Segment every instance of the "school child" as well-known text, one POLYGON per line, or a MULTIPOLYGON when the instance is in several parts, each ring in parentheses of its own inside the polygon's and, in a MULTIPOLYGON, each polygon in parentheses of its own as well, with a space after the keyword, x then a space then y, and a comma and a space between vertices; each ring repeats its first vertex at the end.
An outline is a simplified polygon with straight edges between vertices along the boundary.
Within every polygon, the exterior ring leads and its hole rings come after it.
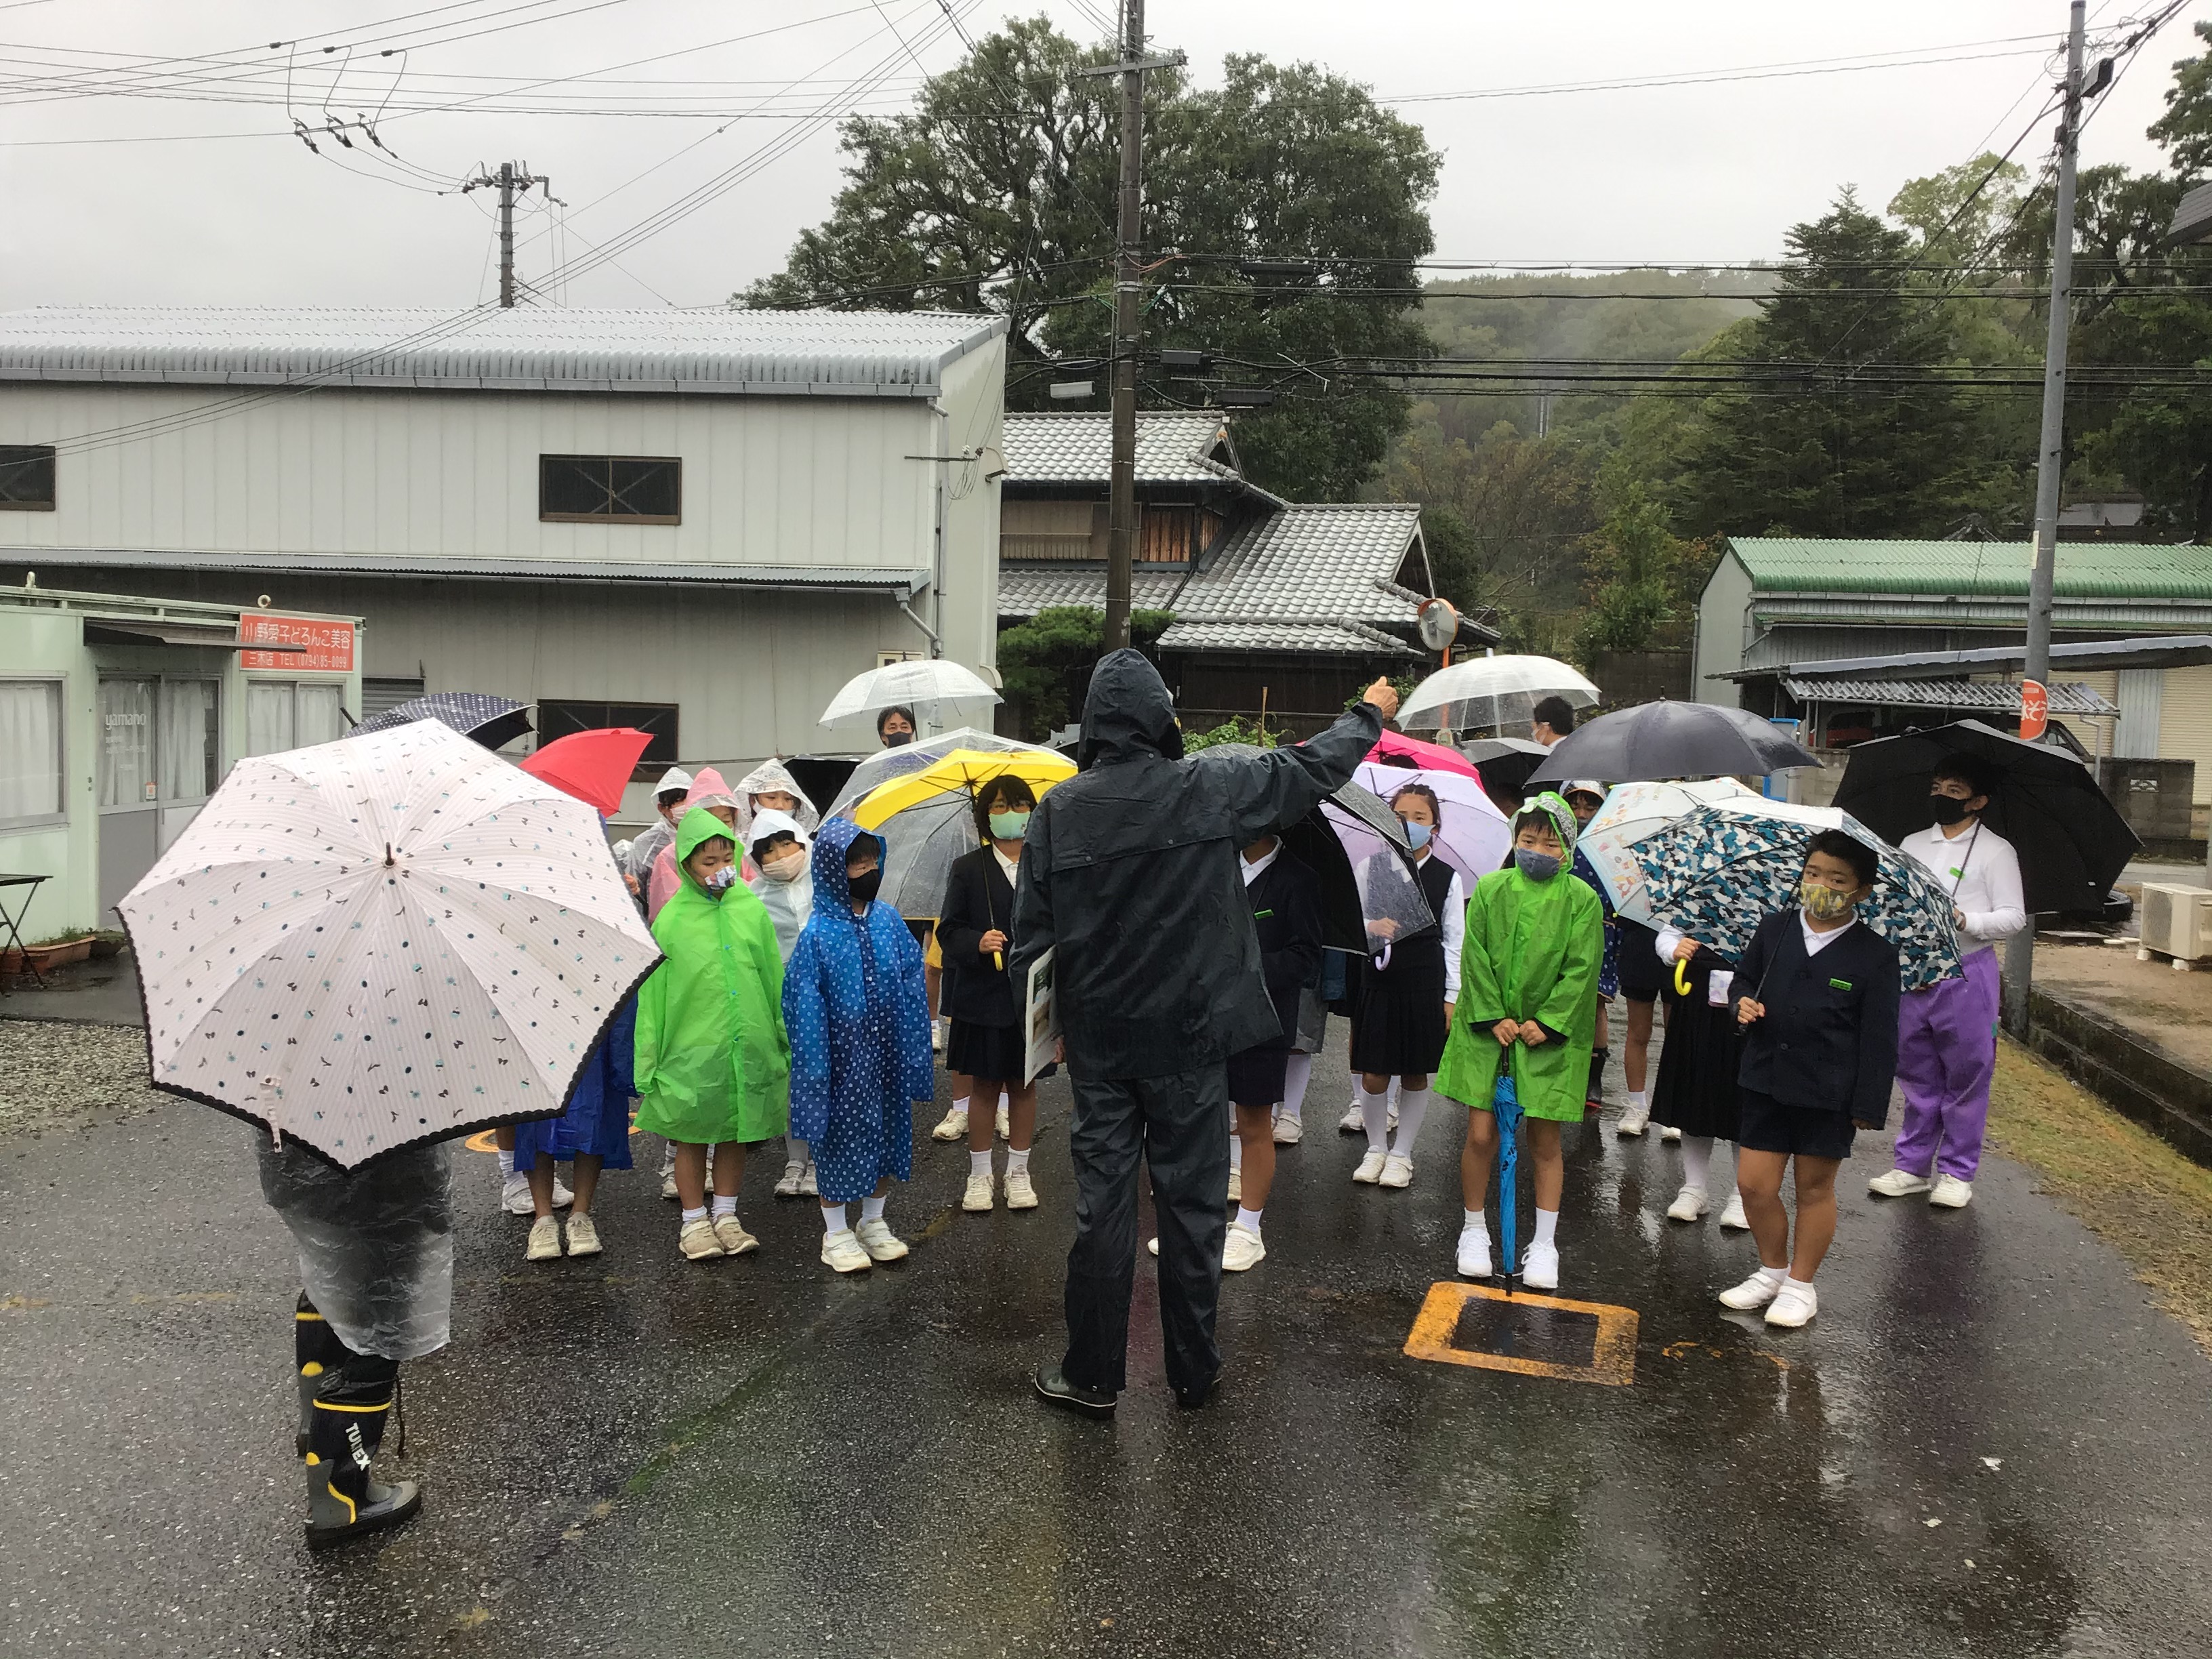
POLYGON ((876 899, 882 878, 883 841, 842 817, 825 823, 812 848, 813 908, 783 979, 783 1009, 792 1045, 792 1127, 813 1152, 824 1223, 822 1261, 842 1274, 902 1258, 909 1247, 892 1233, 883 1212, 891 1182, 912 1173, 912 1103, 934 1096, 934 1072, 921 949, 898 913, 876 899), (848 1225, 848 1206, 861 1202, 860 1223, 848 1225))
MULTIPOLYGON (((695 809, 708 810, 732 832, 740 828, 741 810, 716 768, 702 768, 687 795, 678 823, 695 809)), ((661 909, 682 884, 678 853, 672 841, 655 855, 649 876, 647 896, 648 922, 656 920, 661 909)), ((741 880, 744 873, 741 869, 737 878, 741 880)))
MULTIPOLYGON (((1717 1140, 1736 1141, 1740 1131, 1736 1080, 1741 1061, 1741 1044, 1735 1006, 1739 976, 1735 961, 1672 928, 1660 929, 1652 951, 1660 962, 1668 1034, 1649 1108, 1651 1120, 1680 1132, 1684 1170, 1683 1184, 1666 1212, 1671 1220, 1695 1223, 1707 1212, 1711 1162, 1717 1140)), ((1748 1228, 1740 1190, 1732 1194, 1719 1221, 1724 1230, 1748 1228)))
POLYGON ((1300 1144, 1304 1139, 1303 1105, 1310 1081, 1314 1060, 1326 1045, 1327 1023, 1333 1003, 1342 1001, 1346 993, 1346 956, 1341 951, 1324 950, 1322 965, 1314 981, 1302 988, 1297 1019, 1286 1065, 1284 1095, 1273 1114, 1273 1139, 1277 1147, 1300 1144))
POLYGON ((633 1074, 636 1008, 635 997, 625 1000, 591 1054, 561 1116, 515 1125, 517 1164, 526 1170, 535 1214, 526 1251, 526 1261, 557 1259, 564 1253, 562 1224, 555 1217, 555 1175, 558 1161, 573 1161, 574 1181, 572 1208, 566 1224, 566 1254, 571 1256, 597 1255, 603 1249, 590 1211, 603 1170, 631 1169, 629 1102, 635 1092, 633 1074))
POLYGON ((625 872, 635 883, 634 891, 642 892, 649 884, 653 866, 659 853, 673 842, 676 825, 684 811, 684 802, 695 781, 690 773, 673 766, 663 773, 654 786, 655 820, 632 842, 624 865, 625 872))
POLYGON ((1833 1237, 1836 1224, 1835 1181, 1857 1127, 1881 1128, 1897 1066, 1900 971, 1895 945, 1855 920, 1856 907, 1870 895, 1879 870, 1875 851, 1839 830, 1822 830, 1809 843, 1796 907, 1767 915, 1747 946, 1739 979, 1738 1018, 1745 1029, 1738 1097, 1741 1117, 1738 1184, 1762 1263, 1757 1273, 1719 1297, 1724 1306, 1747 1311, 1764 1307, 1768 1325, 1801 1328, 1818 1313, 1814 1276, 1833 1237), (1780 1196, 1783 1172, 1795 1159, 1796 1240, 1780 1196))
POLYGON ((1981 1152, 1994 1071, 2000 992, 1995 945, 2029 925, 2018 858, 2011 844, 1980 822, 1994 781, 1978 758, 1960 753, 1936 766, 1929 783, 1935 823, 1899 843, 1951 896, 1962 953, 1963 975, 1904 995, 1901 1009, 1897 1069, 1905 1106, 1891 1170, 1871 1179, 1869 1189, 1878 1197, 1901 1197, 1925 1192, 1930 1205, 1957 1209, 1969 1204, 1981 1152))
POLYGON ((1257 933, 1262 975, 1283 1030, 1279 1037, 1229 1056, 1227 1085, 1235 1117, 1231 1200, 1239 1206, 1224 1239, 1224 1271, 1243 1272, 1266 1257, 1261 1226, 1274 1172, 1274 1103, 1284 1099, 1303 996, 1321 972, 1324 935, 1321 887, 1312 871, 1285 849, 1279 837, 1267 836, 1243 849, 1240 866, 1257 933))
MULTIPOLYGON (((754 873, 748 884, 766 908, 775 927, 780 958, 787 963, 812 908, 812 884, 810 876, 807 833, 796 819, 779 810, 763 808, 756 813, 748 835, 754 873)), ((817 1195, 816 1177, 806 1142, 793 1136, 787 1136, 787 1165, 774 1190, 779 1198, 817 1195)))
MULTIPOLYGON (((945 1066, 989 1101, 1006 1097, 1010 1133, 1005 1185, 1008 1209, 1033 1209, 1038 1203, 1029 1169, 1036 1115, 1036 1083, 1024 1081, 1027 1045, 1021 1015, 1026 988, 1016 987, 1004 963, 1012 950, 1012 915, 1022 845, 1036 801, 1029 784, 1011 774, 984 785, 972 804, 981 846, 953 862, 935 935, 945 963, 944 1004, 951 1019, 945 1066)), ((976 1112, 967 1120, 969 1172, 961 1208, 973 1213, 988 1212, 995 1202, 992 1117, 976 1112)))
MULTIPOLYGON (((1435 854, 1434 836, 1442 821, 1441 803, 1428 785, 1413 781, 1399 789, 1390 800, 1413 848, 1417 881, 1437 927, 1390 943, 1367 963, 1359 977, 1349 1057, 1354 1073, 1369 1148, 1352 1174, 1353 1182, 1403 1189, 1413 1180, 1412 1152, 1431 1100, 1430 1080, 1443 1052, 1452 1005, 1459 991, 1465 897, 1458 872, 1435 854), (1387 1091, 1394 1077, 1401 1085, 1395 1135, 1389 1129, 1387 1091)), ((1406 880, 1402 862, 1388 848, 1365 861, 1362 875, 1369 881, 1406 880)), ((1386 932, 1393 924, 1380 920, 1371 926, 1386 932)), ((1388 910, 1370 902, 1370 910, 1388 910)))
MULTIPOLYGON (((1599 895, 1605 942, 1598 980, 1594 1042, 1585 1097, 1585 1119, 1595 1119, 1601 1104, 1603 1076, 1609 1054, 1610 1006, 1620 988, 1618 961, 1620 939, 1615 915, 1605 887, 1579 848, 1574 856, 1571 870, 1599 895)), ((1578 837, 1604 805, 1607 792, 1603 782, 1594 780, 1571 781, 1561 793, 1576 817, 1578 837)))
POLYGON ((667 960, 646 980, 638 994, 635 1077, 641 1100, 637 1126, 674 1142, 674 1178, 683 1208, 678 1244, 687 1259, 699 1261, 744 1254, 758 1245, 735 1215, 746 1146, 785 1133, 790 1051, 781 1010, 782 969, 774 926, 761 900, 737 878, 738 848, 723 818, 696 806, 681 820, 674 846, 683 882, 653 923, 654 936, 667 960), (707 1189, 709 1147, 713 1149, 711 1215, 707 1189))
POLYGON ((821 814, 783 763, 773 757, 762 763, 740 780, 736 791, 743 802, 749 844, 758 837, 750 827, 759 814, 765 811, 781 812, 794 819, 809 836, 819 826, 821 814))
POLYGON ((1480 878, 1468 907, 1462 985, 1439 1080, 1440 1091, 1468 1108, 1468 1132, 1462 1158, 1464 1221, 1457 1248, 1457 1271, 1466 1277, 1486 1278, 1493 1271, 1484 1206, 1498 1146, 1493 1090, 1501 1071, 1510 1072, 1525 1121, 1536 1205, 1534 1234, 1522 1261, 1521 1278, 1530 1289, 1553 1291, 1559 1285, 1559 1255, 1556 1237, 1564 1176, 1559 1126, 1582 1121, 1603 939, 1598 894, 1567 868, 1577 834, 1573 813, 1559 794, 1538 793, 1513 821, 1512 864, 1480 878))
MULTIPOLYGON (((1626 1103, 1615 1124, 1616 1135, 1632 1138, 1644 1135, 1650 1121, 1649 1048, 1656 1021, 1656 1006, 1670 965, 1661 961, 1656 929, 1625 916, 1616 916, 1614 925, 1619 941, 1617 957, 1620 988, 1626 1009, 1623 1064, 1626 1103)), ((1675 1133, 1662 1127, 1662 1139, 1675 1139, 1675 1133)))

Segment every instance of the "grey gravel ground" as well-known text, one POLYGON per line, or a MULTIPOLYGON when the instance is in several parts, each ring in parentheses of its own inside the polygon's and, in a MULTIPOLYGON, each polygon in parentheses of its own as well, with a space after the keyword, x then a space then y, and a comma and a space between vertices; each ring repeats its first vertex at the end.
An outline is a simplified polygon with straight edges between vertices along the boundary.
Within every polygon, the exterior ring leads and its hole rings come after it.
POLYGON ((53 1022, 11 1020, 0 1024, 0 1136, 102 1121, 151 1109, 164 1099, 148 1083, 145 1034, 134 1029, 53 1022))

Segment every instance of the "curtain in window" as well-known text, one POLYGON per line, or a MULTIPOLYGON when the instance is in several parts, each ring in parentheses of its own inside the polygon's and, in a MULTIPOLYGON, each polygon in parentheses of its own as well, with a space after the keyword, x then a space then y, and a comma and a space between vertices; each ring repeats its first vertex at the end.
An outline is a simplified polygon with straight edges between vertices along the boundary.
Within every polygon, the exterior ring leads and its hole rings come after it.
POLYGON ((0 681, 0 823, 55 815, 62 811, 61 713, 63 688, 58 681, 0 681))
POLYGON ((335 741, 343 735, 344 725, 340 713, 343 686, 305 684, 299 685, 296 739, 301 747, 335 741))
POLYGON ((100 807, 144 805, 152 803, 155 682, 144 679, 101 679, 97 690, 100 730, 98 775, 98 799, 100 807))
POLYGON ((297 746, 294 740, 295 686, 291 682, 249 682, 247 695, 247 742, 245 753, 255 756, 283 751, 297 746))
POLYGON ((164 685, 160 731, 160 757, 162 799, 169 800, 197 800, 212 793, 216 763, 216 682, 206 680, 170 681, 164 685))

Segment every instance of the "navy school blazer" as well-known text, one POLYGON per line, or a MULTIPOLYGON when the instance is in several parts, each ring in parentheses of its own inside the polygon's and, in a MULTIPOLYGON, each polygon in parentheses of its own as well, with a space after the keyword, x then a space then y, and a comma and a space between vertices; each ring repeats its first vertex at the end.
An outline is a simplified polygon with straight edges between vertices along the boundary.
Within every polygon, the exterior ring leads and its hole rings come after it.
POLYGON ((1895 945, 1863 923, 1856 923, 1814 956, 1806 950, 1798 909, 1772 912, 1761 921, 1734 981, 1736 994, 1761 1001, 1767 1012, 1745 1030, 1739 1084, 1792 1107, 1842 1112, 1856 1121, 1878 1126, 1884 1122, 1896 1068, 1900 981, 1895 945))

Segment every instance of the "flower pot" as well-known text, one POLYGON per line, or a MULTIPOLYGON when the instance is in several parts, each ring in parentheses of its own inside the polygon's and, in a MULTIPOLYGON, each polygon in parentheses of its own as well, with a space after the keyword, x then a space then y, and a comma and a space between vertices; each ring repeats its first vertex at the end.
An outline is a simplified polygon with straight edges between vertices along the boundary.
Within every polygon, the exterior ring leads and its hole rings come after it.
POLYGON ((93 939, 88 935, 76 939, 27 948, 25 953, 33 967, 42 975, 57 968, 86 961, 90 955, 93 939))

